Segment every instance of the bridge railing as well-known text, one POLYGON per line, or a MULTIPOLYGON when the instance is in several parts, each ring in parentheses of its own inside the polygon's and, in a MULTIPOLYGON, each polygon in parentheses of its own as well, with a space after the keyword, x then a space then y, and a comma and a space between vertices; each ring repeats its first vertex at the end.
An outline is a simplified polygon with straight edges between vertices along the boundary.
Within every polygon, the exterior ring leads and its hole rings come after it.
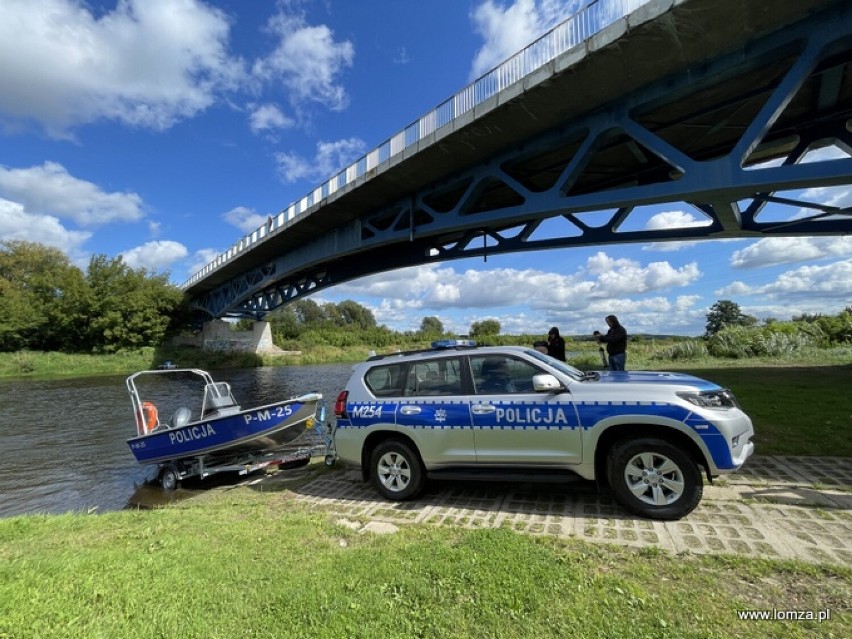
POLYGON ((581 44, 605 28, 651 0, 591 0, 577 12, 532 43, 378 146, 276 215, 270 216, 265 224, 242 238, 235 244, 189 278, 181 287, 188 288, 238 255, 250 249, 277 229, 287 226, 290 222, 307 213, 310 208, 380 165, 473 109, 506 88, 523 79, 560 55, 581 44))

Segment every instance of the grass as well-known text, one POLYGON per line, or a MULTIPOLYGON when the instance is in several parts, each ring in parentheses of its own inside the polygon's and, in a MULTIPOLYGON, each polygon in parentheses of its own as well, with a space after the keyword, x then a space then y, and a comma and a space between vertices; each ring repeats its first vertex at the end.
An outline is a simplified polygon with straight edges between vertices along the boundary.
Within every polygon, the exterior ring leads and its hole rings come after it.
POLYGON ((304 365, 327 363, 340 363, 361 361, 366 358, 370 348, 364 346, 337 349, 330 347, 317 347, 299 354, 265 355, 243 352, 205 351, 193 348, 144 348, 116 353, 99 354, 21 351, 10 353, 0 353, 0 379, 84 377, 101 375, 126 374, 140 370, 156 368, 166 360, 170 360, 182 367, 210 370, 267 366, 304 365))
POLYGON ((852 457, 852 401, 849 396, 852 385, 852 364, 833 366, 807 366, 785 367, 755 366, 735 368, 700 368, 683 371, 708 379, 733 390, 742 407, 752 419, 755 427, 756 451, 762 455, 800 455, 852 457))
POLYGON ((845 607, 852 598, 852 571, 843 567, 729 557, 683 556, 523 535, 507 530, 469 530, 409 525, 393 535, 361 534, 292 502, 286 492, 264 493, 241 487, 208 493, 204 499, 149 511, 126 511, 99 515, 26 516, 0 520, 0 637, 232 638, 239 637, 405 637, 656 637, 700 638, 745 637, 839 637, 852 635, 852 619, 845 607), (738 610, 832 610, 830 622, 738 620, 738 610))

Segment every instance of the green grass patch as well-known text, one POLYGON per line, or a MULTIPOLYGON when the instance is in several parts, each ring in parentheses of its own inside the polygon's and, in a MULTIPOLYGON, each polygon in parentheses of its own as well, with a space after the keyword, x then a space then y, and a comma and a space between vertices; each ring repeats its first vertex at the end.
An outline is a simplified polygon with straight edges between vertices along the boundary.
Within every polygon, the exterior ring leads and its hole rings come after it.
POLYGON ((729 557, 670 556, 661 552, 592 545, 580 541, 524 536, 505 529, 469 530, 409 525, 392 535, 360 534, 291 502, 286 493, 262 493, 243 487, 215 493, 200 501, 149 511, 126 511, 101 515, 26 516, 0 520, 0 637, 120 637, 124 638, 345 637, 537 637, 836 637, 852 635, 852 617, 844 608, 852 598, 852 572, 843 567, 729 557), (737 610, 832 609, 831 622, 739 621, 737 610))
POLYGON ((732 390, 746 413, 752 418, 755 429, 756 453, 764 455, 852 456, 852 401, 849 396, 852 385, 852 364, 833 366, 794 366, 790 367, 752 366, 717 368, 692 368, 684 371, 713 381, 732 390))

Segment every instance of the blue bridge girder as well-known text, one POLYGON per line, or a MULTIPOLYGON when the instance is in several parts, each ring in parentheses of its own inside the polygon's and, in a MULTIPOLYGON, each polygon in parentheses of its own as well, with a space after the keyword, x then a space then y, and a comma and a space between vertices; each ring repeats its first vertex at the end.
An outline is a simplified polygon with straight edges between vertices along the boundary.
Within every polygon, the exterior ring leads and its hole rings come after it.
POLYGON ((636 242, 655 242, 745 237, 841 235, 852 232, 852 208, 828 205, 820 194, 794 197, 790 192, 852 185, 852 2, 815 2, 794 21, 717 46, 720 53, 703 57, 696 44, 689 64, 663 68, 656 78, 613 96, 589 96, 587 109, 572 105, 537 109, 539 104, 560 104, 586 75, 592 77, 636 42, 640 51, 630 51, 632 65, 642 65, 639 55, 659 56, 662 51, 637 42, 667 37, 687 47, 690 30, 702 29, 704 40, 725 36, 695 21, 713 5, 722 13, 735 6, 757 11, 763 0, 685 0, 597 52, 586 61, 588 68, 570 68, 524 94, 525 102, 509 100, 492 114, 363 183, 293 225, 187 290, 196 308, 213 317, 232 316, 258 319, 292 300, 358 277, 414 265, 511 252, 636 242), (642 227, 642 206, 684 203, 701 224, 662 229, 642 227), (551 220, 546 238, 536 234, 546 220, 551 220), (475 146, 479 155, 464 156, 463 148, 475 146), (527 123, 545 121, 539 129, 527 123))

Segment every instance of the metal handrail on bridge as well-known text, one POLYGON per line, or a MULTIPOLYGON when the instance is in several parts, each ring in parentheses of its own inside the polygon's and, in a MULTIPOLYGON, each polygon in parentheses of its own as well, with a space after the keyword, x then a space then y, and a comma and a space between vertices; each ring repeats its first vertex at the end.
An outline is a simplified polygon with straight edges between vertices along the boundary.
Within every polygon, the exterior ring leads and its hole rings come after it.
POLYGON ((240 254, 262 241, 275 230, 287 226, 295 219, 306 214, 313 206, 441 128, 448 125, 477 106, 540 68, 560 55, 583 43, 605 28, 651 0, 592 0, 577 12, 532 43, 381 144, 276 215, 270 217, 266 223, 247 235, 184 282, 180 287, 186 289, 240 254))

